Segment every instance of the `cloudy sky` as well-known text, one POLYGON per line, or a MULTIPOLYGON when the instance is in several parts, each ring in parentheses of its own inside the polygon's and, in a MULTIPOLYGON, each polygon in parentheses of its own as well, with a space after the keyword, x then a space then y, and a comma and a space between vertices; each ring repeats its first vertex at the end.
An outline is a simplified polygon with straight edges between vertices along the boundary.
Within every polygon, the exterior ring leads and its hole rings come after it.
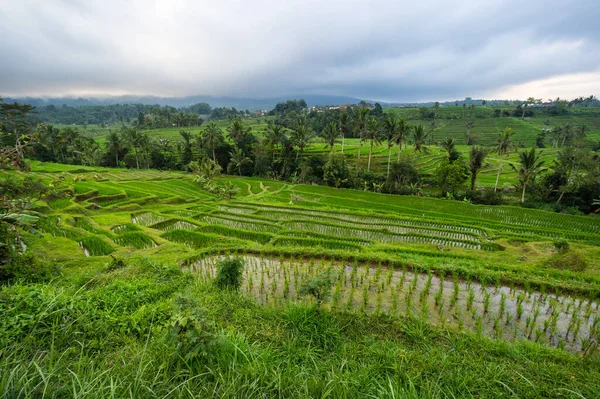
POLYGON ((333 1, 293 0, 277 1, 189 0, 0 0, 0 95, 33 95, 37 96, 130 94, 169 96, 204 95, 250 97, 265 97, 304 94, 342 95, 386 101, 454 100, 468 96, 479 98, 573 97, 600 93, 600 5, 597 0, 408 0, 333 1))

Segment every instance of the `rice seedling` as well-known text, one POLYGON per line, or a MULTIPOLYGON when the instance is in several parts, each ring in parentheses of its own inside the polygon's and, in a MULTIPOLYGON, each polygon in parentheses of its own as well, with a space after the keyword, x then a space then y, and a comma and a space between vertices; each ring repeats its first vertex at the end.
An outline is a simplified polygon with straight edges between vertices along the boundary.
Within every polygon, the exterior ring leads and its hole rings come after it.
POLYGON ((484 288, 484 295, 483 310, 484 314, 487 314, 489 309, 490 301, 491 294, 484 288))
POLYGON ((453 282, 454 282, 453 288, 453 292, 450 304, 451 307, 454 307, 456 304, 460 291, 460 287, 459 283, 458 276, 454 276, 453 282))
POLYGON ((157 244, 149 237, 143 233, 134 231, 124 233, 114 238, 113 241, 117 244, 121 246, 129 246, 137 249, 141 249, 150 248, 157 244))
POLYGON ((466 308, 468 309, 466 310, 471 310, 473 306, 473 304, 475 297, 475 292, 473 288, 471 287, 469 287, 469 291, 466 308))
POLYGON ((499 312, 498 317, 501 319, 505 311, 506 305, 506 295, 503 291, 501 294, 499 306, 499 312))

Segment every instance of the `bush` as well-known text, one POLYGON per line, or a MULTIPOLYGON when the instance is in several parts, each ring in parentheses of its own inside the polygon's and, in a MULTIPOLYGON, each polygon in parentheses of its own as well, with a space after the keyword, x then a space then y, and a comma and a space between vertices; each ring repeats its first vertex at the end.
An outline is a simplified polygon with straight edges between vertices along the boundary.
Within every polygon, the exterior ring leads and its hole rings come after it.
POLYGON ((237 290, 241 287, 242 281, 242 273, 244 265, 242 258, 228 258, 220 261, 217 267, 217 274, 215 279, 215 283, 219 288, 232 289, 237 290))
POLYGON ((481 191, 479 190, 467 191, 465 196, 469 200, 474 204, 493 205, 499 205, 503 203, 503 199, 502 195, 500 191, 495 192, 490 188, 481 191))
POLYGON ((567 240, 564 239, 554 240, 553 244, 558 253, 564 254, 564 253, 568 252, 569 248, 569 244, 567 240))
POLYGON ((300 295, 309 295, 313 297, 316 301, 318 306, 320 307, 322 303, 326 300, 330 293, 331 289, 333 285, 333 281, 329 273, 325 272, 316 277, 310 279, 304 282, 300 288, 300 295))
POLYGON ((197 299, 190 295, 186 294, 178 294, 174 300, 175 313, 171 318, 168 334, 169 342, 175 344, 175 351, 181 359, 184 359, 186 364, 193 366, 197 361, 201 364, 215 355, 217 340, 203 315, 203 310, 199 305, 197 299))
POLYGON ((345 159, 342 155, 331 155, 323 168, 323 179, 327 185, 337 188, 347 188, 352 187, 352 179, 350 170, 345 159))
POLYGON ((0 281, 15 279, 20 279, 29 282, 39 282, 48 281, 61 274, 60 268, 56 264, 52 263, 42 262, 29 253, 22 255, 13 250, 13 254, 9 258, 9 262, 3 265, 0 265, 0 281))

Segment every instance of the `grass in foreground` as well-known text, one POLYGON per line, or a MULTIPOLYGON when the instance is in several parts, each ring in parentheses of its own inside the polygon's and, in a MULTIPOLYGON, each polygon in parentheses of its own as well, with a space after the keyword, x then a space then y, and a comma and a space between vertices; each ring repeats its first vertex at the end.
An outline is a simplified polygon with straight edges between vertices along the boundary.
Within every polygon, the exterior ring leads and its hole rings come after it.
POLYGON ((217 288, 181 271, 179 267, 155 264, 147 259, 136 259, 125 265, 97 265, 80 271, 66 270, 70 278, 43 284, 20 283, 4 288, 0 297, 1 321, 0 389, 5 397, 257 397, 525 397, 598 397, 600 363, 597 358, 585 358, 527 343, 513 345, 472 335, 432 328, 416 319, 319 311, 309 304, 291 303, 282 308, 262 307, 238 293, 217 288))

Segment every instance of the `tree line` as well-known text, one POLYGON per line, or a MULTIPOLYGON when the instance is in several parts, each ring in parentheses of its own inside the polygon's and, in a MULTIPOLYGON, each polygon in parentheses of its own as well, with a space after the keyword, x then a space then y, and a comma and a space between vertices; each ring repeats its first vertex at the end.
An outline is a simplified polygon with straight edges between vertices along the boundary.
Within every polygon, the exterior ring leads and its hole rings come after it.
POLYGON ((3 155, 2 164, 6 167, 23 167, 23 157, 49 162, 144 169, 151 168, 166 170, 198 170, 199 164, 243 176, 258 176, 298 183, 324 184, 340 188, 355 188, 395 194, 409 194, 422 195, 424 187, 439 187, 441 195, 451 198, 466 198, 477 203, 500 203, 502 199, 498 184, 501 173, 508 168, 514 169, 518 176, 521 201, 533 200, 563 208, 563 204, 591 212, 593 199, 600 197, 600 163, 592 151, 584 145, 585 129, 561 128, 562 136, 553 141, 562 149, 553 164, 545 164, 538 148, 519 152, 519 163, 508 162, 508 155, 518 151, 514 138, 516 133, 509 128, 499 135, 494 145, 486 147, 472 145, 466 157, 456 150, 456 141, 450 138, 434 143, 432 128, 420 124, 411 126, 408 121, 393 114, 380 114, 362 105, 321 113, 306 113, 292 108, 278 114, 260 134, 238 117, 231 118, 224 132, 215 122, 208 122, 195 132, 182 128, 177 140, 155 139, 137 124, 123 125, 122 130, 110 133, 104 147, 72 127, 59 129, 49 124, 32 125, 26 116, 33 110, 28 106, 0 103, 3 155), (431 175, 418 170, 415 154, 424 153, 437 144, 446 154, 431 175), (499 159, 495 188, 477 190, 477 179, 490 154, 499 159), (316 141, 324 143, 327 153, 306 151, 316 141), (374 158, 374 149, 382 144, 386 147, 384 159, 374 158), (349 152, 345 140, 358 137, 358 147, 349 152))

